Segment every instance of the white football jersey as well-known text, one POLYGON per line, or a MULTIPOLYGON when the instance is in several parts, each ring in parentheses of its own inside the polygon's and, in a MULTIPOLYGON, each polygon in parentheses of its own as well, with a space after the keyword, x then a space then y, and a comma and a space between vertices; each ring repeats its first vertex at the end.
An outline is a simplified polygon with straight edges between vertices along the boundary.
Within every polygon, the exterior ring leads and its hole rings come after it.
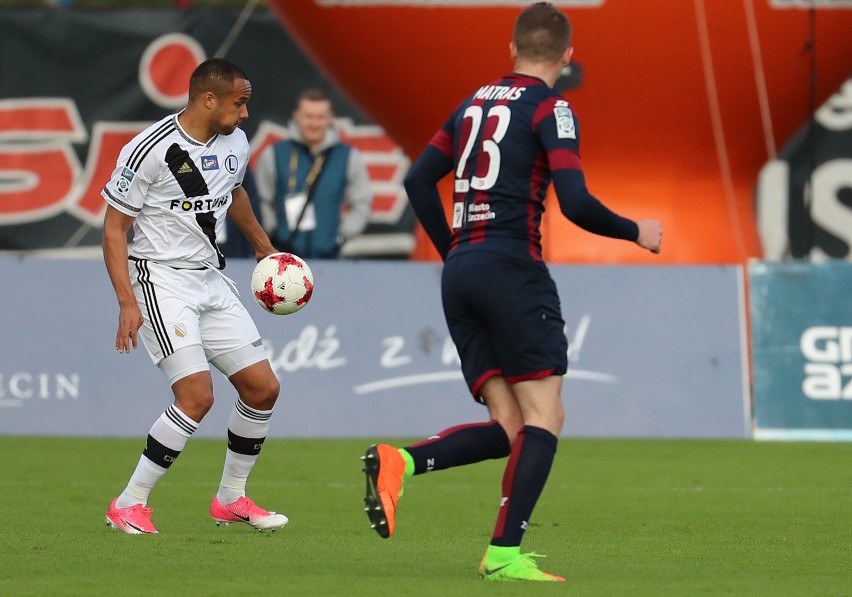
POLYGON ((239 127, 231 135, 217 135, 205 144, 196 141, 183 130, 175 113, 149 127, 124 146, 117 161, 117 166, 101 194, 109 204, 126 215, 135 217, 130 255, 177 267, 200 267, 208 262, 218 269, 224 268, 225 260, 215 241, 225 226, 226 213, 232 201, 232 190, 241 185, 249 158, 249 145, 245 134, 239 127))

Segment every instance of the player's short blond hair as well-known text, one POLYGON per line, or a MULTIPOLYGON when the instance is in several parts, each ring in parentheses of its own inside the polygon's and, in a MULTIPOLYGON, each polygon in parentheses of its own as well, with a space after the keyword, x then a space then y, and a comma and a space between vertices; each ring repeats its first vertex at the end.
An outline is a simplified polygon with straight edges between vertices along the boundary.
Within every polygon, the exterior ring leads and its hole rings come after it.
POLYGON ((553 62, 558 61, 571 44, 571 26, 567 16, 558 10, 550 2, 538 2, 525 9, 516 19, 515 24, 513 38, 519 59, 535 62, 553 62))

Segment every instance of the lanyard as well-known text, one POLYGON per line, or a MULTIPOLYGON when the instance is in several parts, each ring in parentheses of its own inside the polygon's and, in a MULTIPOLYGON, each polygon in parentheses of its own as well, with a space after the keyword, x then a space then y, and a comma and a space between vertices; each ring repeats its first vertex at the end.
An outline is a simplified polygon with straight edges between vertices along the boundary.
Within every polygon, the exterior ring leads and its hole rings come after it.
MULTIPOLYGON (((306 195, 310 195, 310 190, 321 170, 324 164, 326 152, 323 152, 316 157, 305 179, 303 191, 306 195)), ((297 183, 296 178, 298 162, 298 150, 294 142, 291 151, 288 184, 288 195, 295 192, 297 183)))

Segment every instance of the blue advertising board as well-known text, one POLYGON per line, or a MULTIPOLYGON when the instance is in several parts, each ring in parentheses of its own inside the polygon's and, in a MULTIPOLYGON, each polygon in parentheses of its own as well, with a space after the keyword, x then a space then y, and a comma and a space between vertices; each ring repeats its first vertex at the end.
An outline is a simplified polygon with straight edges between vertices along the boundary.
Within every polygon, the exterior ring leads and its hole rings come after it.
MULTIPOLYGON (((559 288, 569 341, 569 366, 563 395, 566 411, 564 435, 592 437, 666 437, 745 438, 749 433, 742 269, 735 267, 627 267, 551 266, 551 272, 559 288)), ((422 437, 459 423, 488 420, 487 410, 470 397, 461 375, 457 353, 447 331, 439 298, 440 262, 311 261, 316 287, 310 303, 295 315, 275 316, 260 309, 248 291, 253 261, 230 260, 225 273, 238 283, 243 301, 255 319, 282 389, 270 430, 270 437, 422 437)), ((142 347, 128 355, 115 353, 116 300, 102 261, 0 257, 0 434, 142 436, 173 398, 167 384, 142 347)), ((200 436, 222 437, 236 394, 224 378, 214 370, 215 403, 196 434, 200 436)))
POLYGON ((749 267, 754 387, 754 438, 759 439, 852 440, 852 280, 852 264, 840 261, 820 263, 791 262, 787 263, 752 262, 749 267))

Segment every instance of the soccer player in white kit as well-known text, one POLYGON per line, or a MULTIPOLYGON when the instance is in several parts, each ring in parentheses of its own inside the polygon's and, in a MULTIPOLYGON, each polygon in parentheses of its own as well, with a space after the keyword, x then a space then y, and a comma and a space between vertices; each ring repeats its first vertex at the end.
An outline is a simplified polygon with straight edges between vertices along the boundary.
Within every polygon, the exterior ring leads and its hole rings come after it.
POLYGON ((281 528, 289 522, 286 516, 261 508, 245 495, 246 481, 264 443, 279 387, 253 320, 236 296, 234 284, 220 272, 226 263, 215 242, 228 217, 253 245, 257 260, 276 251, 256 219, 241 183, 249 160, 249 143, 239 125, 247 118, 251 84, 243 71, 226 60, 215 58, 201 63, 191 75, 187 108, 148 127, 121 150, 116 168, 101 194, 107 202, 103 236, 104 259, 120 308, 115 350, 127 354, 141 336, 148 353, 168 379, 175 401, 151 426, 143 454, 124 491, 111 502, 106 514, 107 525, 130 534, 157 533, 147 504, 150 491, 169 468, 214 402, 210 362, 235 386, 239 396, 228 422, 228 445, 220 486, 211 503, 210 514, 217 523, 244 522, 260 530, 281 528), (126 236, 132 227, 133 235, 129 254, 126 236))

